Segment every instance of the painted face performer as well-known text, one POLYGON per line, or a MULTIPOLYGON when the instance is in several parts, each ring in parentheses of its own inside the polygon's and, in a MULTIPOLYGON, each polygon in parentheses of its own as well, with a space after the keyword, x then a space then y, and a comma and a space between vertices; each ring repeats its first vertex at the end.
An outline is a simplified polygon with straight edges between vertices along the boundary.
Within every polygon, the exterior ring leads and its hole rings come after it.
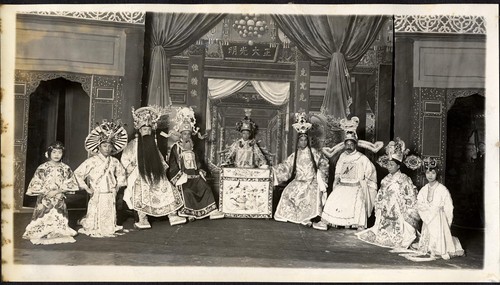
POLYGON ((434 260, 439 258, 448 259, 452 257, 460 256, 464 255, 464 251, 458 239, 452 235, 450 229, 453 219, 453 202, 450 194, 447 188, 437 180, 439 172, 436 160, 426 157, 423 162, 426 178, 429 183, 422 187, 417 196, 417 203, 418 211, 423 223, 417 253, 405 254, 401 254, 406 258, 413 261, 425 261, 434 260))
POLYGON ((134 121, 134 126, 138 133, 137 137, 128 144, 123 153, 121 160, 126 170, 127 176, 127 186, 123 198, 129 208, 137 211, 140 220, 133 225, 139 229, 147 229, 152 228, 146 216, 148 215, 157 217, 169 215, 169 220, 171 225, 184 224, 187 220, 176 215, 176 211, 182 206, 182 200, 179 193, 173 186, 167 178, 166 173, 168 166, 158 148, 155 136, 155 132, 157 128, 157 122, 164 113, 164 109, 156 106, 149 107, 143 107, 136 110, 132 109, 134 121))
POLYGON ((78 183, 70 167, 61 161, 65 151, 63 144, 56 141, 49 146, 46 153, 46 157, 50 160, 38 166, 25 194, 32 196, 37 196, 36 206, 33 213, 32 220, 26 228, 23 238, 28 239, 34 244, 47 244, 70 243, 76 242, 73 236, 77 235, 77 232, 69 227, 68 222, 68 214, 65 201, 65 193, 69 193, 78 190, 78 183))
POLYGON ((182 194, 184 206, 179 212, 180 216, 192 219, 201 219, 208 216, 212 219, 219 219, 224 217, 223 213, 218 211, 212 191, 210 187, 205 180, 205 171, 199 168, 201 164, 199 159, 193 150, 192 134, 198 134, 199 128, 195 127, 196 121, 193 109, 185 107, 178 109, 176 119, 177 124, 174 130, 181 139, 172 146, 169 157, 169 168, 167 174, 169 178, 177 187, 182 194))
POLYGON ((369 243, 384 247, 393 248, 404 249, 408 248, 417 237, 417 231, 418 223, 420 219, 417 210, 417 191, 411 179, 405 174, 400 172, 400 168, 402 164, 413 170, 418 169, 421 165, 421 159, 413 155, 406 157, 410 149, 405 149, 405 143, 399 138, 397 138, 386 146, 386 154, 380 157, 377 162, 381 166, 388 169, 389 173, 381 182, 381 187, 375 199, 375 212, 376 220, 373 227, 364 231, 357 233, 358 238, 369 243))
POLYGON ((326 201, 326 192, 328 172, 328 160, 318 151, 310 147, 308 131, 313 126, 307 122, 306 113, 296 113, 296 122, 292 125, 298 133, 297 147, 295 152, 290 155, 284 162, 274 167, 273 170, 275 180, 274 184, 293 179, 284 190, 278 205, 273 219, 284 222, 291 222, 309 226, 312 225, 311 219, 320 216, 323 206, 326 201))
POLYGON ((331 224, 335 226, 346 226, 356 227, 360 229, 366 228, 368 218, 371 214, 375 197, 377 192, 377 183, 375 166, 366 156, 356 150, 358 141, 356 133, 356 129, 359 123, 359 119, 353 116, 351 120, 343 119, 340 123, 345 134, 344 139, 344 152, 340 155, 335 168, 335 178, 331 193, 328 198, 322 214, 322 219, 319 223, 315 223, 313 227, 320 230, 327 230, 327 224, 331 224))
POLYGON ((85 189, 91 196, 88 204, 86 216, 79 223, 83 226, 78 232, 94 237, 110 237, 115 236, 115 232, 120 230, 124 227, 116 225, 116 195, 119 188, 126 185, 126 179, 125 170, 119 160, 111 156, 123 150, 127 143, 127 131, 118 123, 105 121, 92 130, 85 140, 85 146, 87 150, 96 154, 83 162, 75 171, 76 176, 80 187, 85 189))
POLYGON ((224 165, 233 165, 238 168, 255 168, 259 167, 264 168, 268 167, 266 159, 264 155, 253 137, 256 127, 255 123, 251 119, 246 116, 243 120, 239 121, 236 125, 236 129, 241 133, 242 137, 232 144, 227 155, 227 159, 224 165))

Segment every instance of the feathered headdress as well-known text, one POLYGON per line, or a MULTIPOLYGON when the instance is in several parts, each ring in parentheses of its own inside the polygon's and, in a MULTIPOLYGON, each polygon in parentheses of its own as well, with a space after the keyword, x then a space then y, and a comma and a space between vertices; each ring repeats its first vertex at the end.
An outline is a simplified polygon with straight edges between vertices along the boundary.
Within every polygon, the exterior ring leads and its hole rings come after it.
POLYGON ((420 167, 423 161, 417 156, 413 155, 407 156, 410 150, 405 147, 405 142, 398 137, 394 141, 390 141, 385 148, 386 154, 382 155, 376 162, 381 166, 387 168, 388 161, 392 160, 396 160, 400 162, 405 164, 408 168, 414 170, 420 167))
POLYGON ((167 113, 165 109, 159 106, 154 105, 152 106, 142 107, 136 110, 132 106, 132 114, 134 122, 134 128, 138 130, 143 126, 150 126, 154 130, 156 130, 158 121, 161 117, 167 113))
POLYGON ((119 120, 116 123, 111 121, 103 120, 102 123, 98 124, 90 133, 85 140, 85 147, 87 151, 98 152, 99 146, 101 143, 106 142, 111 143, 113 147, 112 154, 118 153, 124 149, 127 144, 128 136, 126 131, 121 124, 119 120))
POLYGON ((344 132, 344 142, 348 140, 353 140, 358 143, 358 139, 357 135, 356 130, 359 124, 359 118, 355 116, 349 120, 345 118, 345 119, 340 120, 340 124, 341 128, 344 132))
POLYGON ((305 112, 301 112, 303 113, 296 113, 295 116, 296 121, 295 122, 292 126, 298 133, 299 135, 302 134, 307 134, 307 132, 311 129, 312 125, 312 124, 307 121, 307 116, 305 112))

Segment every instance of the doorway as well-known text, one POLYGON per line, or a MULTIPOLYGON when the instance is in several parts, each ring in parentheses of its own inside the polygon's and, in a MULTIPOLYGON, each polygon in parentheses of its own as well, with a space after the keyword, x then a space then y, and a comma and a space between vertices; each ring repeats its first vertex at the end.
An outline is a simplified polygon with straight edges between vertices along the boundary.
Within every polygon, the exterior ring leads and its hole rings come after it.
POLYGON ((239 139, 241 135, 236 129, 236 124, 246 116, 252 119, 257 124, 257 129, 253 137, 257 142, 266 157, 267 161, 270 165, 274 165, 281 160, 283 151, 286 153, 286 143, 283 142, 283 127, 284 121, 287 110, 288 102, 281 105, 275 105, 269 102, 260 95, 253 86, 251 82, 247 82, 245 86, 235 93, 221 99, 211 100, 210 105, 214 107, 210 109, 211 114, 210 117, 216 120, 215 125, 217 130, 221 130, 216 136, 215 144, 213 146, 217 155, 211 159, 214 164, 219 164, 223 161, 224 154, 235 141, 239 139))
POLYGON ((459 226, 474 228, 484 228, 484 169, 485 111, 485 97, 475 94, 470 96, 462 98, 457 98, 448 112, 447 121, 447 143, 446 164, 447 168, 445 174, 446 185, 450 192, 454 203, 454 219, 453 223, 459 226))
MULTIPOLYGON (((53 80, 41 81, 37 89, 30 96, 28 122, 26 165, 25 194, 30 181, 39 165, 47 161, 44 154, 48 146, 55 141, 61 141, 65 146, 65 153, 63 160, 73 171, 89 156, 84 148, 84 141, 89 131, 89 119, 90 97, 83 89, 80 83, 70 81, 63 78, 58 78, 53 80)), ((73 195, 67 195, 67 208, 86 208, 87 194, 79 191, 73 195)), ((23 207, 35 207, 36 197, 24 195, 23 207)))

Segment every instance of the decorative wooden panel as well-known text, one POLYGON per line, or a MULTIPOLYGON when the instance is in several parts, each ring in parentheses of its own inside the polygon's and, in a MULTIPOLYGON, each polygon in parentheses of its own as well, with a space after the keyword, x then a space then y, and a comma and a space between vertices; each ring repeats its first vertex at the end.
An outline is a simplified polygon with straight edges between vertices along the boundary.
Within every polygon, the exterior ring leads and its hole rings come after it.
POLYGON ((77 24, 67 21, 49 21, 54 19, 30 18, 25 17, 18 23, 16 41, 16 69, 30 70, 70 72, 92 74, 102 74, 124 76, 126 41, 125 30, 120 28, 77 24))
POLYGON ((480 88, 484 87, 485 81, 485 43, 477 42, 467 42, 417 41, 414 44, 414 87, 421 87, 448 88, 480 88))
POLYGON ((426 116, 424 115, 422 124, 422 131, 423 129, 422 138, 422 156, 441 157, 441 132, 442 118, 434 116, 426 116))

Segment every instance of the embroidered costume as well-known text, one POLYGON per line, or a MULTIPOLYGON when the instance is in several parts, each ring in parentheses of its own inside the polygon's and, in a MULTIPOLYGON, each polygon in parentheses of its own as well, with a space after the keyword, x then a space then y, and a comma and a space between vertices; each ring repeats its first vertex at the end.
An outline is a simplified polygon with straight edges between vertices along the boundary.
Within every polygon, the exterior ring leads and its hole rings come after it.
POLYGON ((275 214, 274 219, 278 221, 298 223, 306 225, 311 224, 311 220, 321 214, 322 208, 326 199, 326 187, 328 171, 328 160, 323 157, 320 152, 310 147, 307 132, 312 125, 306 121, 306 113, 296 114, 296 122, 293 126, 299 134, 299 138, 304 136, 307 141, 307 145, 303 149, 297 148, 296 152, 291 154, 283 163, 273 167, 273 171, 275 179, 275 186, 280 182, 287 181, 294 176, 292 181, 284 189, 275 214))
POLYGON ((126 177, 124 168, 118 159, 109 155, 105 156, 99 151, 100 145, 104 143, 110 143, 113 148, 111 154, 115 154, 120 152, 126 144, 127 138, 126 130, 121 126, 113 122, 104 121, 101 125, 97 126, 89 135, 86 139, 85 144, 88 151, 99 153, 87 159, 74 171, 81 188, 82 186, 90 189, 91 197, 88 203, 87 213, 80 223, 82 227, 78 232, 94 237, 111 237, 115 236, 115 232, 122 229, 122 226, 116 226, 116 195, 119 188, 126 185, 126 177))
MULTIPOLYGON (((78 186, 77 181, 72 171, 69 166, 61 162, 50 161, 42 164, 37 168, 33 177, 28 187, 26 194, 30 196, 38 196, 32 218, 23 235, 23 239, 28 239, 34 244, 47 244, 70 243, 75 242, 74 236, 78 233, 69 227, 68 222, 68 214, 65 202, 65 192, 70 191, 78 191, 78 186)), ((58 143, 49 147, 49 153, 51 147, 63 149, 62 144, 58 143)))
MULTIPOLYGON (((130 142, 124 150, 121 159, 121 161, 126 170, 127 176, 127 187, 124 193, 124 200, 127 204, 129 208, 137 211, 139 215, 139 221, 135 226, 139 228, 151 228, 146 215, 158 217, 172 214, 182 206, 182 200, 179 191, 177 191, 167 178, 166 173, 168 166, 158 148, 156 142, 153 138, 155 136, 150 135, 152 145, 141 144, 143 141, 142 133, 138 135, 142 137, 136 138, 130 142), (160 162, 158 166, 162 175, 156 180, 152 179, 148 172, 141 176, 138 161, 138 156, 140 151, 150 151, 152 155, 157 155, 156 159, 160 162), (148 150, 143 148, 151 148, 148 150)), ((133 111, 134 121, 134 125, 137 130, 144 126, 149 126, 154 131, 157 127, 157 122, 162 114, 162 109, 155 106, 143 107, 133 111)), ((172 215, 170 221, 172 225, 185 222, 185 219, 178 219, 179 217, 172 215)), ((151 163, 150 161, 143 161, 144 164, 151 163)))

